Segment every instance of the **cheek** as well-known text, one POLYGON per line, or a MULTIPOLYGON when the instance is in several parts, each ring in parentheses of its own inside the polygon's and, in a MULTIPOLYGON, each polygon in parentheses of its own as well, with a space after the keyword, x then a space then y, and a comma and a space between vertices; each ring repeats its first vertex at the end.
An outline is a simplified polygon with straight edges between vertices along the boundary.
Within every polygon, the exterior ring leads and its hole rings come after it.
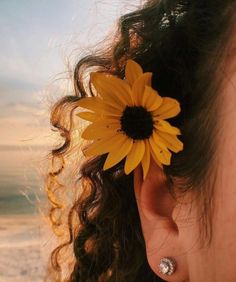
POLYGON ((229 138, 225 143, 225 147, 222 147, 222 152, 224 152, 221 157, 219 161, 217 176, 217 180, 215 190, 215 217, 218 227, 220 224, 222 231, 226 236, 231 233, 235 235, 236 233, 236 180, 236 130, 232 136, 230 141, 229 138))
POLYGON ((214 187, 215 199, 214 201, 213 234, 216 251, 222 252, 219 254, 222 258, 222 264, 225 260, 230 263, 231 258, 236 256, 236 182, 236 91, 234 85, 236 81, 234 79, 224 93, 223 102, 224 108, 223 108, 221 117, 220 136, 217 161, 217 177, 216 186, 214 187))
MULTIPOLYGON (((219 166, 217 183, 215 188, 214 211, 213 213, 212 240, 211 248, 214 265, 219 266, 224 265, 224 273, 228 274, 230 279, 233 277, 235 279, 236 275, 235 262, 231 259, 236 257, 236 187, 236 159, 235 157, 236 149, 230 146, 233 144, 228 144, 227 149, 223 149, 228 153, 222 157, 221 163, 219 166), (230 150, 231 147, 233 150, 230 150)), ((236 281, 236 280, 231 280, 227 281, 236 281)), ((236 139, 236 134, 234 136, 236 139)))
POLYGON ((236 74, 232 79, 222 96, 222 114, 220 117, 220 133, 217 164, 218 168, 217 174, 216 197, 216 202, 218 209, 222 209, 221 214, 228 213, 228 220, 235 218, 236 219, 236 157, 236 87, 235 89, 236 81, 236 74))
MULTIPOLYGON (((229 161, 224 164, 218 172, 217 184, 215 188, 214 211, 213 234, 220 236, 218 243, 219 245, 224 244, 229 244, 234 243, 236 248, 236 187, 236 158, 233 158, 233 156, 229 156, 229 161)), ((235 250, 235 256, 236 254, 236 249, 235 250)))

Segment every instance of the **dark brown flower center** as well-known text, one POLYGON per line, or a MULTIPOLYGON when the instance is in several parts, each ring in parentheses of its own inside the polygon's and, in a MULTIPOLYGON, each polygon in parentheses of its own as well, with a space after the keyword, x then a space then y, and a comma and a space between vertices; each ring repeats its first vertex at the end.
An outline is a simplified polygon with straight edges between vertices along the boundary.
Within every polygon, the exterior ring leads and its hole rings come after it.
POLYGON ((139 140, 148 139, 152 134, 154 128, 154 124, 151 113, 147 111, 144 107, 140 106, 132 106, 134 107, 127 106, 123 112, 123 113, 120 120, 121 122, 121 130, 129 137, 135 140, 139 140))

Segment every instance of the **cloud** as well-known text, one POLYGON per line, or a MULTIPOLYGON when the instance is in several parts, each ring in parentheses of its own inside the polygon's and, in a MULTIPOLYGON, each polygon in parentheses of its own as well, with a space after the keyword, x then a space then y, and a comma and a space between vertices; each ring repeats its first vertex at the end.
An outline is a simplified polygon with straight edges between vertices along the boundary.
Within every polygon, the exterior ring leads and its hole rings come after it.
POLYGON ((56 142, 59 136, 51 131, 50 118, 50 108, 60 97, 65 96, 66 89, 63 81, 52 85, 45 89, 31 93, 30 96, 34 97, 33 101, 25 101, 21 102, 15 101, 11 102, 5 101, 0 101, 0 105, 1 109, 0 114, 0 128, 1 132, 0 145, 49 145, 56 142))
MULTIPOLYGON (((0 119, 0 126, 1 134, 0 145, 45 145, 50 142, 49 138, 50 140, 52 134, 50 129, 49 118, 49 110, 43 102, 34 103, 30 102, 7 102, 1 101, 0 106, 1 106, 0 119)), ((39 95, 39 93, 35 93, 31 95, 39 95)), ((45 97, 48 94, 44 93, 45 97)))
POLYGON ((0 118, 7 118, 14 117, 21 118, 32 116, 38 116, 43 115, 43 111, 42 105, 38 104, 38 105, 34 102, 35 103, 25 102, 3 102, 2 100, 1 105, 2 110, 1 108, 0 118))
POLYGON ((49 1, 32 1, 22 0, 25 4, 15 1, 0 1, 0 32, 1 36, 0 55, 0 65, 1 69, 0 82, 0 127, 1 133, 0 144, 19 144, 23 142, 39 143, 43 144, 52 137, 49 122, 49 107, 61 97, 73 93, 71 82, 67 79, 70 74, 66 72, 67 57, 73 66, 83 54, 90 51, 89 47, 102 40, 114 25, 115 19, 125 12, 134 10, 134 6, 140 2, 139 0, 109 0, 101 1, 93 0, 49 1))

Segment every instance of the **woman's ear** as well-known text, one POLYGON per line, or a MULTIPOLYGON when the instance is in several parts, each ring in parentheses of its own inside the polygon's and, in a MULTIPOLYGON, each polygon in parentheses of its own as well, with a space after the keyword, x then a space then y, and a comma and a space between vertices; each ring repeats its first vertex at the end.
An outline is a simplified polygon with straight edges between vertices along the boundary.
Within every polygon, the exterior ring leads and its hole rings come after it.
POLYGON ((169 191, 168 185, 170 185, 165 176, 162 169, 152 160, 151 161, 150 169, 144 181, 143 179, 141 165, 134 171, 134 187, 141 223, 143 234, 145 240, 147 257, 151 269, 160 277, 166 281, 180 282, 188 280, 188 269, 186 261, 186 257, 179 234, 178 224, 176 220, 173 219, 173 215, 178 207, 177 201, 174 198, 169 191), (176 262, 176 271, 171 276, 159 273, 159 261, 165 257, 172 257, 176 262))

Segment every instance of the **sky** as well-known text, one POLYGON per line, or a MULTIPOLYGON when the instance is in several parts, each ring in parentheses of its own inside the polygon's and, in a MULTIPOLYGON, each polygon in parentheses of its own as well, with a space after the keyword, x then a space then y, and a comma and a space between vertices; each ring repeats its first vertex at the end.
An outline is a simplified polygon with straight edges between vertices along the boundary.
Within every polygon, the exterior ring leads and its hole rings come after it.
POLYGON ((119 16, 136 8, 141 2, 137 0, 42 0, 0 0, 0 7, 0 99, 0 146, 6 145, 23 146, 44 145, 53 143, 56 135, 50 130, 49 117, 50 105, 60 97, 71 92, 71 84, 68 78, 68 62, 73 67, 85 50, 101 40, 113 29, 119 16))

